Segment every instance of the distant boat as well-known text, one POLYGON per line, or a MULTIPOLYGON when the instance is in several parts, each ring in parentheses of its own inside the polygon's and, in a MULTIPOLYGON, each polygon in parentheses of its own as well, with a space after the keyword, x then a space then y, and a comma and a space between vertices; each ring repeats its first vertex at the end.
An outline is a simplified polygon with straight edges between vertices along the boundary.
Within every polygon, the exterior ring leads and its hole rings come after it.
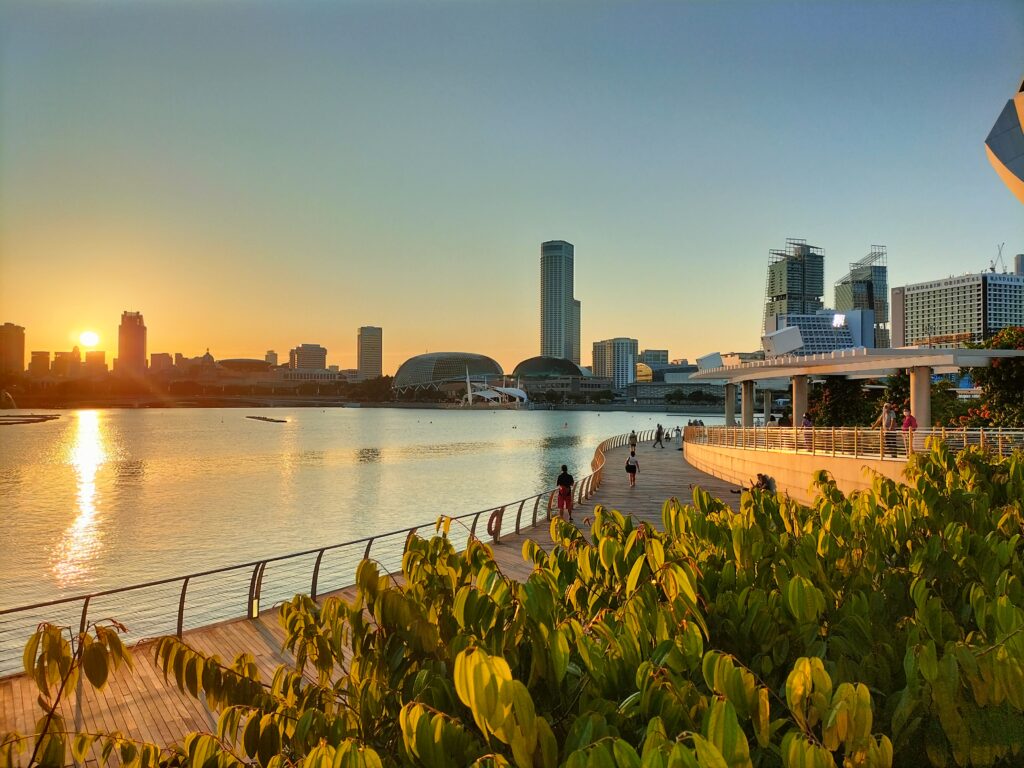
POLYGON ((287 419, 279 419, 263 416, 259 416, 249 415, 244 418, 266 422, 275 423, 287 423, 287 419))

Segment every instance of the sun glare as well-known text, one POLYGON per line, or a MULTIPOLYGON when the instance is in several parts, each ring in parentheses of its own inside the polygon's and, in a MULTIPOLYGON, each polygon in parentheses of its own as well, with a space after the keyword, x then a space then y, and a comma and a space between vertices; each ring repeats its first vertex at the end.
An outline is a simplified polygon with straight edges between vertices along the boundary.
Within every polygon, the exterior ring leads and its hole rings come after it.
POLYGON ((88 347, 92 347, 97 345, 99 341, 99 337, 98 334, 92 331, 85 331, 80 334, 79 340, 82 346, 88 347))

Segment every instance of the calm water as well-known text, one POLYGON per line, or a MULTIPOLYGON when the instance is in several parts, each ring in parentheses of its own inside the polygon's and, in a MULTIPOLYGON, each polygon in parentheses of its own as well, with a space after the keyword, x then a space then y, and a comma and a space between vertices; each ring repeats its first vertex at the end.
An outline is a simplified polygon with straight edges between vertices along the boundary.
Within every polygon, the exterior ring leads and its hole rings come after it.
MULTIPOLYGON (((587 474, 595 446, 606 437, 657 424, 684 425, 689 416, 652 413, 583 413, 548 411, 458 411, 337 409, 168 409, 67 411, 55 422, 3 427, 0 433, 0 608, 146 581, 353 539, 510 502, 552 487, 560 465, 565 462, 577 478, 587 474), (288 419, 285 425, 248 420, 246 414, 288 419)), ((722 422, 704 415, 705 423, 722 422)))

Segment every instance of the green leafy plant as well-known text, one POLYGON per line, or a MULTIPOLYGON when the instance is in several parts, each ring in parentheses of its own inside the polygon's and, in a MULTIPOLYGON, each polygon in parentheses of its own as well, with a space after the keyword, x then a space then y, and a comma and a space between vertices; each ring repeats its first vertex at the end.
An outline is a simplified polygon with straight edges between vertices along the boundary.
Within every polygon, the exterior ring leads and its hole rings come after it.
MULTIPOLYGON (((743 494, 738 513, 697 487, 691 503, 665 502, 661 531, 598 506, 584 531, 556 518, 551 525, 551 548, 527 540, 522 552, 534 571, 521 583, 503 576, 489 546, 474 540, 459 553, 446 538, 447 520, 432 539, 410 538, 400 574, 386 574, 371 560, 358 566, 354 598, 314 601, 300 594, 279 608, 293 664, 279 667, 270 682, 261 680, 252 659, 244 654, 228 664, 171 636, 155 642, 152 653, 164 674, 219 714, 217 733, 192 733, 180 747, 135 746, 128 762, 218 766, 350 766, 685 767, 984 766, 1019 764, 1024 746, 1024 455, 999 460, 974 448, 955 455, 937 443, 908 463, 906 484, 877 476, 869 490, 844 496, 826 472, 815 475, 816 501, 810 508, 761 490, 743 494)), ((50 689, 74 664, 63 650, 41 679, 50 689)), ((35 671, 44 641, 38 632, 26 657, 35 671)), ((19 759, 6 735, 4 765, 19 759)), ((48 764, 61 764, 55 746, 48 764)), ((90 680, 103 683, 95 665, 90 680)), ((99 742, 84 741, 80 754, 99 742)))

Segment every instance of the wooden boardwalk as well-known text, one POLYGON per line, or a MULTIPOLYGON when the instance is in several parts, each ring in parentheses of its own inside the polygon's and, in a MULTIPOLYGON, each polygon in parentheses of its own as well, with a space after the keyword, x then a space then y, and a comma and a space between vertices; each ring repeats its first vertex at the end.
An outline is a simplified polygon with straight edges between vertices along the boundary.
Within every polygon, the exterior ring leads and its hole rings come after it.
MULTIPOLYGON (((122 669, 110 678, 105 689, 98 693, 86 685, 79 710, 76 695, 69 696, 61 711, 69 726, 77 722, 80 728, 110 732, 118 731, 127 736, 162 744, 178 742, 190 731, 216 729, 216 718, 202 702, 179 692, 173 682, 167 682, 153 662, 152 647, 143 643, 133 649, 135 672, 122 669)), ((660 527, 662 502, 673 496, 687 503, 692 497, 692 485, 699 485, 735 507, 739 495, 729 493, 731 485, 689 467, 674 442, 663 449, 643 445, 637 450, 640 466, 636 488, 629 488, 624 467, 626 448, 615 449, 607 453, 603 485, 591 500, 576 510, 575 519, 579 525, 597 503, 633 515, 660 527)), ((262 679, 269 683, 278 664, 293 662, 291 655, 280 650, 285 636, 278 623, 276 609, 270 608, 254 620, 238 619, 187 632, 184 638, 196 649, 230 660, 245 650, 254 656, 262 679)), ((30 734, 42 712, 38 708, 34 683, 21 675, 0 679, 0 733, 12 730, 30 734)), ((523 580, 533 570, 522 558, 522 544, 528 537, 548 545, 548 527, 542 524, 520 535, 507 536, 493 547, 496 560, 507 577, 523 580)))

